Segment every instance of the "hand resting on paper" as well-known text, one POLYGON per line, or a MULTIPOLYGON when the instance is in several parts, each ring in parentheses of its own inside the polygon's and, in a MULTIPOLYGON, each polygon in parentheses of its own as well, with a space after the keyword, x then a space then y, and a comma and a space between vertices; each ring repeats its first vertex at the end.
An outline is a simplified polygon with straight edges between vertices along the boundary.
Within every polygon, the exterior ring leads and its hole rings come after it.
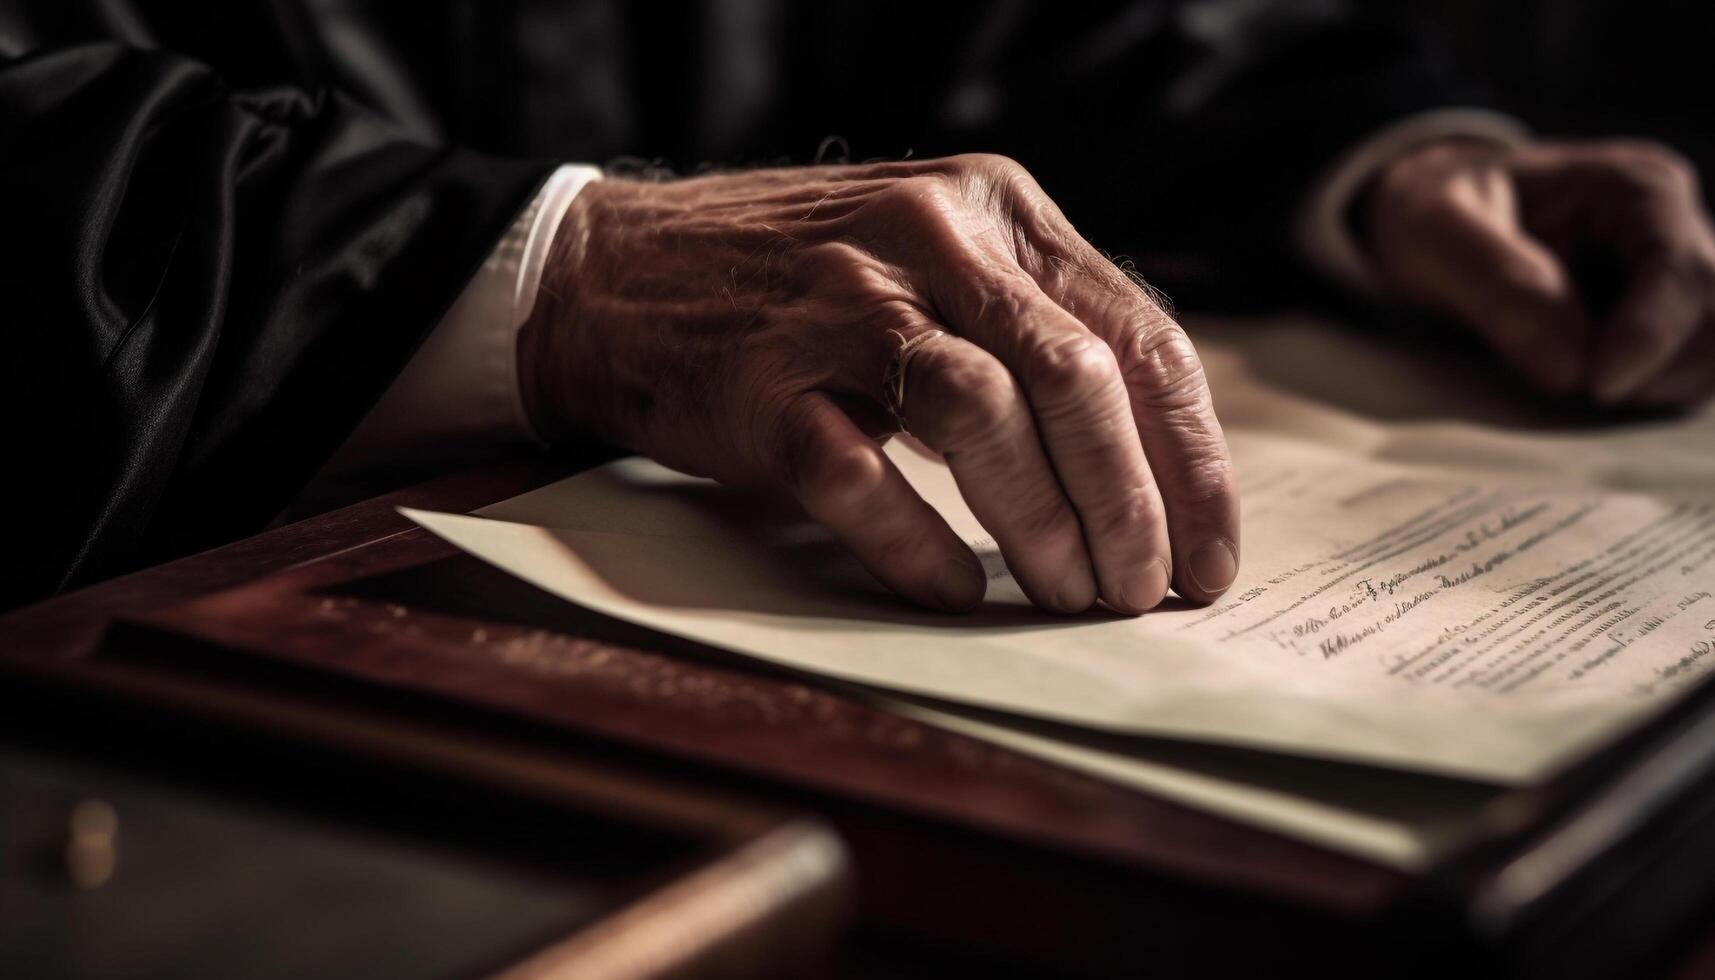
POLYGON ((1459 319, 1547 392, 1650 408, 1682 408, 1705 400, 1715 391, 1715 232, 1701 203, 1694 168, 1666 148, 1642 142, 1547 143, 1515 149, 1452 141, 1427 145, 1396 160, 1374 183, 1363 218, 1378 269, 1389 288, 1459 319))
POLYGON ((1028 173, 1005 157, 965 156, 888 164, 763 170, 659 183, 611 180, 584 189, 559 230, 534 313, 519 338, 525 404, 539 430, 556 442, 596 436, 699 476, 786 489, 884 584, 918 603, 947 610, 970 610, 984 595, 986 575, 972 551, 911 488, 880 448, 901 424, 947 459, 967 502, 993 536, 1023 591, 1043 609, 1074 614, 1100 600, 1121 613, 1140 613, 1160 603, 1171 583, 1187 599, 1211 601, 1230 585, 1237 572, 1238 512, 1229 458, 1193 345, 1168 311, 1079 236, 1028 173))

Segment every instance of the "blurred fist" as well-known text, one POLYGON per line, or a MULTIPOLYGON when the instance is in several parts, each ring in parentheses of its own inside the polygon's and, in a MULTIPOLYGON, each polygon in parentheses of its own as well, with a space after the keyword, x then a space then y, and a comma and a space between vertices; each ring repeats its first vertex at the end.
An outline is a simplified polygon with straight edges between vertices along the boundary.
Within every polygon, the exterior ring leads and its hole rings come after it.
POLYGON ((1028 173, 1005 157, 966 156, 892 164, 764 170, 658 183, 604 180, 582 190, 559 229, 536 309, 519 338, 525 403, 540 430, 566 441, 588 432, 693 474, 783 489, 843 541, 880 581, 920 603, 950 610, 970 609, 985 594, 986 574, 971 550, 910 487, 879 446, 906 419, 913 434, 945 457, 971 509, 991 533, 1025 594, 1045 609, 1072 614, 1101 601, 1126 614, 1150 609, 1174 583, 1183 596, 1206 602, 1227 589, 1237 572, 1238 514, 1227 449, 1192 345, 1173 317, 1079 236, 1028 173))
POLYGON ((1589 397, 1601 403, 1664 407, 1686 406, 1708 398, 1715 386, 1715 234, 1700 200, 1694 168, 1665 147, 1642 142, 1548 143, 1515 149, 1452 141, 1427 145, 1394 161, 1373 185, 1363 217, 1378 270, 1389 288, 1464 322, 1504 358, 1550 393, 1589 397))

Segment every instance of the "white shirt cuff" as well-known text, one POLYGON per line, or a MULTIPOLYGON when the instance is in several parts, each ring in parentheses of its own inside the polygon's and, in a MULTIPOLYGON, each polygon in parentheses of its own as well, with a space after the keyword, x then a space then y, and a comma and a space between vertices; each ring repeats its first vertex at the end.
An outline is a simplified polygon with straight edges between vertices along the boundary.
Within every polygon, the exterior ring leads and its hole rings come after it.
POLYGON ((517 363, 517 334, 530 315, 555 234, 570 204, 585 185, 601 177, 599 167, 565 164, 552 173, 531 203, 520 213, 443 318, 373 408, 324 467, 304 496, 322 497, 333 485, 361 485, 367 475, 492 456, 497 449, 543 444, 531 424, 522 402, 517 363))
POLYGON ((1337 159, 1316 181, 1295 221, 1294 237, 1301 254, 1315 268, 1337 282, 1359 291, 1375 294, 1381 292, 1367 255, 1353 234, 1347 216, 1356 195, 1391 161, 1422 144, 1448 139, 1476 139, 1504 146, 1519 146, 1529 141, 1529 131, 1513 117, 1487 109, 1456 107, 1420 112, 1387 126, 1337 159))

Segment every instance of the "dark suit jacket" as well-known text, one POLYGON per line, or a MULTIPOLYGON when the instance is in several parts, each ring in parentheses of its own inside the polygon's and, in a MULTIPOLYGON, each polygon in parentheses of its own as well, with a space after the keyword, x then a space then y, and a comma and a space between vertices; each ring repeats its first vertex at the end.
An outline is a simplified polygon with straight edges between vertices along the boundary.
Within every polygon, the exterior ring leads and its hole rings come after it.
POLYGON ((988 149, 1019 157, 1097 245, 1132 255, 1165 285, 1255 297, 1288 277, 1287 214, 1319 165, 1384 121, 1455 97, 1442 65, 1396 26, 1363 20, 1333 0, 1310 2, 899 3, 750 0, 677 4, 543 0, 0 0, 0 231, 6 287, 0 402, 8 445, 4 502, 27 519, 4 557, 0 606, 253 532, 278 513, 380 395, 557 158, 603 162, 625 155, 690 168, 848 155, 861 159, 988 149))

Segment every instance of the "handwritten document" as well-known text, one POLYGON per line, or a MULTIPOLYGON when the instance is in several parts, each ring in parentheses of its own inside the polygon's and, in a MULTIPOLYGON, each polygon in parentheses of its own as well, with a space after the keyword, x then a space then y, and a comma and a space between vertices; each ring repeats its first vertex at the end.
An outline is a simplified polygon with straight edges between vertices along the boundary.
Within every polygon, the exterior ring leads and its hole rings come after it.
POLYGON ((1133 619, 1096 612, 1072 620, 1032 610, 940 463, 897 442, 888 451, 916 487, 982 555, 991 578, 985 606, 965 618, 916 610, 886 594, 838 546, 788 504, 724 489, 639 459, 623 460, 469 515, 408 512, 434 534, 540 587, 608 615, 808 671, 915 698, 900 709, 1092 770, 1211 806, 1315 837, 1407 865, 1427 854, 1425 822, 1447 817, 1439 803, 1392 815, 1267 788, 1268 806, 1233 780, 1033 731, 1023 718, 1113 738, 1168 739, 1257 749, 1495 784, 1530 782, 1571 761, 1715 667, 1715 430, 1703 419, 1599 431, 1538 429, 1416 414, 1393 419, 1344 410, 1258 375, 1279 357, 1203 342, 1238 469, 1244 510, 1243 573, 1225 598, 1211 607, 1176 606, 1133 619), (998 712, 975 719, 942 710, 952 704, 998 712))
POLYGON ((1715 502, 1492 485, 1354 458, 1277 437, 1235 435, 1245 507, 1245 572, 1226 599, 1211 608, 1182 608, 1131 619, 1097 613, 1072 621, 1032 610, 942 466, 900 445, 889 451, 915 485, 970 541, 990 568, 989 601, 976 615, 961 617, 918 611, 882 592, 853 560, 791 508, 679 475, 641 459, 621 461, 500 505, 486 517, 411 515, 456 544, 557 594, 610 615, 792 666, 870 685, 1107 730, 1228 742, 1510 782, 1537 776, 1712 664, 1705 623, 1715 618, 1715 502))

